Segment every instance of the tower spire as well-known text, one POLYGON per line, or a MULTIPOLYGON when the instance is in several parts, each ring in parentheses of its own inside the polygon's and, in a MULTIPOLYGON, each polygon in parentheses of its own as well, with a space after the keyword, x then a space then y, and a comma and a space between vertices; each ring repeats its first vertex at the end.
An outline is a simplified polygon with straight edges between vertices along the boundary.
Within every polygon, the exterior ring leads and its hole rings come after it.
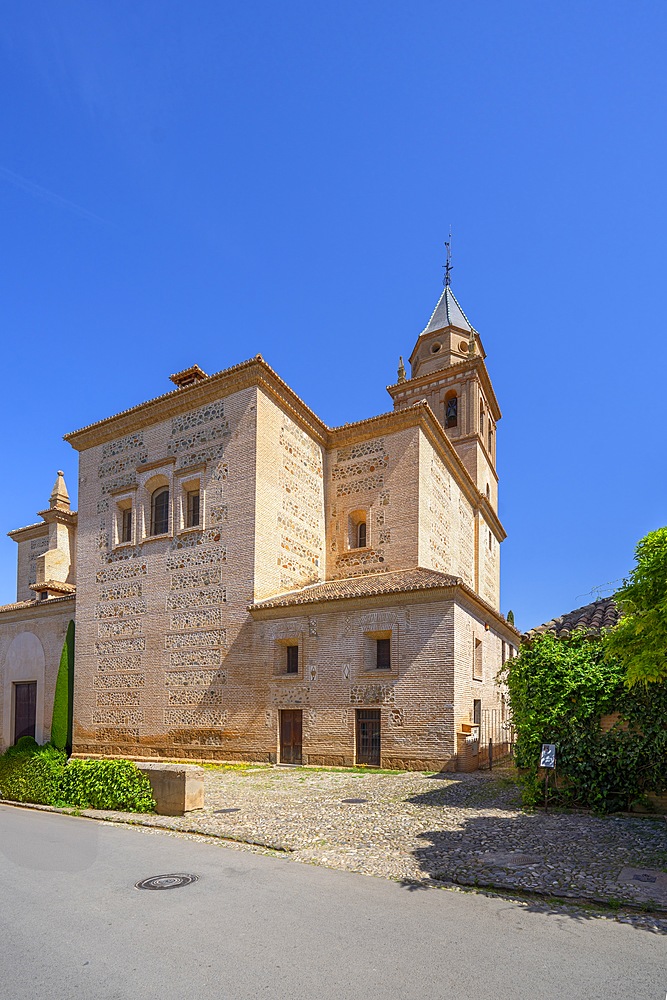
POLYGON ((445 275, 443 284, 445 288, 449 288, 451 285, 451 280, 450 276, 452 268, 451 257, 451 246, 452 234, 451 227, 450 225, 448 239, 445 243, 446 251, 446 264, 444 265, 445 275))

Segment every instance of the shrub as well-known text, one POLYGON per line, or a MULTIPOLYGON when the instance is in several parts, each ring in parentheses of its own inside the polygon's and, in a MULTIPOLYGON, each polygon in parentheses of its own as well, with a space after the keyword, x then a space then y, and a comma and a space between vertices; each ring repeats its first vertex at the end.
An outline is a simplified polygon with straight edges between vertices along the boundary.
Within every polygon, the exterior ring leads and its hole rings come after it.
POLYGON ((31 737, 23 737, 0 758, 0 797, 14 801, 53 805, 60 799, 61 783, 67 760, 65 753, 49 745, 39 747, 31 737))
POLYGON ((667 684, 654 683, 649 690, 640 684, 628 689, 623 663, 604 655, 604 642, 576 633, 566 640, 545 633, 523 648, 518 657, 506 662, 503 673, 509 688, 513 722, 517 735, 516 758, 518 765, 526 769, 524 784, 524 803, 531 806, 543 801, 544 790, 537 779, 541 743, 556 743, 558 786, 549 789, 549 800, 568 805, 586 806, 603 813, 628 808, 636 802, 645 802, 647 793, 662 791, 667 785, 667 684), (618 712, 621 720, 607 732, 602 732, 599 721, 603 714, 618 712))
POLYGON ((125 760, 71 760, 65 769, 61 789, 61 798, 69 805, 85 808, 141 812, 149 812, 156 809, 149 780, 132 762, 125 760))

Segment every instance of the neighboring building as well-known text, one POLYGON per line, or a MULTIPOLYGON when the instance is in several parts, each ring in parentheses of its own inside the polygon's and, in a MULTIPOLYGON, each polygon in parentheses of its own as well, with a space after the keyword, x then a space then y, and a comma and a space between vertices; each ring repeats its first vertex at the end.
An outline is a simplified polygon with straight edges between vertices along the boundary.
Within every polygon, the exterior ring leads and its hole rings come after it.
POLYGON ((18 545, 17 602, 0 608, 0 751, 24 735, 31 735, 41 743, 49 741, 55 686, 61 654, 69 622, 74 618, 75 565, 74 548, 77 514, 70 511, 70 503, 63 477, 60 471, 51 495, 49 508, 40 512, 42 521, 8 533, 18 545))
MULTIPOLYGON (((448 286, 412 352, 410 379, 400 364, 398 382, 389 388, 394 411, 339 428, 328 429, 259 356, 209 377, 196 366, 172 377, 174 391, 66 436, 80 455, 76 619, 74 752, 81 755, 231 759, 418 768, 461 767, 484 711, 505 711, 495 675, 520 638, 499 612, 500 544, 506 535, 497 516, 496 425, 501 415, 484 362, 484 348, 448 286)), ((71 583, 45 569, 32 587, 41 586, 47 608, 59 600, 54 583, 71 583)))
POLYGON ((575 632, 584 632, 587 636, 598 637, 605 631, 614 627, 620 619, 620 610, 614 598, 608 597, 596 601, 570 612, 532 629, 525 634, 524 639, 530 640, 542 634, 549 633, 559 638, 567 638, 575 632))

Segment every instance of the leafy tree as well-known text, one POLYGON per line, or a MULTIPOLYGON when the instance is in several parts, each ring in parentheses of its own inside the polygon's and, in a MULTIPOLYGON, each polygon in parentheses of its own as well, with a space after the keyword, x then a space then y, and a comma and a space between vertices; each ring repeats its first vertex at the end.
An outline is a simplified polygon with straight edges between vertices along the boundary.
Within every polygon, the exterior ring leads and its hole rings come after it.
POLYGON ((618 660, 625 669, 627 682, 629 686, 667 681, 667 527, 649 533, 638 543, 635 553, 637 564, 615 597, 622 610, 621 621, 605 637, 604 644, 608 657, 618 660))

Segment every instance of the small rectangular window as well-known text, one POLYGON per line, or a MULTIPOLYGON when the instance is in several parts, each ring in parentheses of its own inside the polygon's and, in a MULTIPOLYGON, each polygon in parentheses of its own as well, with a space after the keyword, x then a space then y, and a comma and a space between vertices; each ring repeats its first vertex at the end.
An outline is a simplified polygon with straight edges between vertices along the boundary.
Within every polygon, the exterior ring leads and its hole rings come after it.
POLYGON ((483 678, 482 641, 474 636, 473 641, 473 679, 478 680, 482 680, 483 678))
POLYGON ((482 708, 481 699, 473 699, 473 724, 477 726, 481 726, 482 708))
POLYGON ((391 669, 391 638, 381 638, 376 640, 376 669, 391 669))
POLYGON ((197 527, 200 523, 200 493, 197 489, 196 491, 187 492, 186 528, 197 527))
POLYGON ((121 510, 121 537, 120 539, 121 543, 129 543, 132 539, 132 507, 121 510))
POLYGON ((290 674, 294 674, 298 673, 298 654, 299 652, 298 645, 286 645, 286 673, 290 674))

